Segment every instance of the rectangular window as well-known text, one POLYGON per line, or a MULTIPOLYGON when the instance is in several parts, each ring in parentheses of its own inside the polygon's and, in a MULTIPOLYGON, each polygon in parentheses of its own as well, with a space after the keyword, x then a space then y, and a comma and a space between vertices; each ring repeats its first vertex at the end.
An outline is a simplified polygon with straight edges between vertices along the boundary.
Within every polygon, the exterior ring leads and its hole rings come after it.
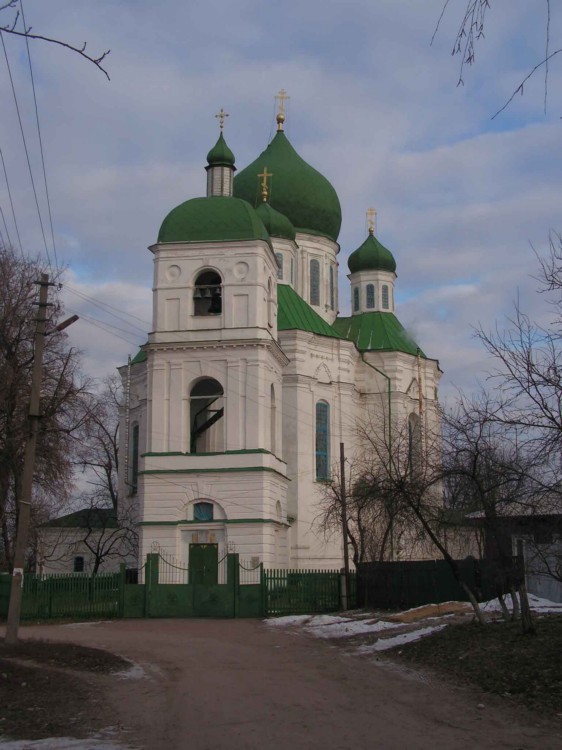
POLYGON ((358 287, 355 287, 353 291, 353 308, 354 312, 355 312, 359 311, 360 307, 360 292, 358 287))
POLYGON ((314 259, 310 261, 310 304, 316 306, 320 305, 320 265, 318 260, 314 259))
POLYGON ((366 288, 366 309, 373 309, 375 306, 375 290, 373 284, 368 284, 366 288))
POLYGON ((382 308, 388 310, 389 308, 389 290, 387 285, 383 285, 382 288, 382 308))
POLYGON ((277 261, 278 267, 277 277, 279 280, 283 280, 283 254, 278 252, 279 253, 275 253, 275 257, 277 261))
POLYGON ((334 270, 333 266, 330 266, 329 271, 329 280, 330 288, 329 286, 330 303, 330 307, 333 311, 335 307, 334 294, 334 270))
POLYGON ((82 556, 76 556, 74 559, 74 572, 79 573, 80 573, 84 572, 84 557, 82 556))

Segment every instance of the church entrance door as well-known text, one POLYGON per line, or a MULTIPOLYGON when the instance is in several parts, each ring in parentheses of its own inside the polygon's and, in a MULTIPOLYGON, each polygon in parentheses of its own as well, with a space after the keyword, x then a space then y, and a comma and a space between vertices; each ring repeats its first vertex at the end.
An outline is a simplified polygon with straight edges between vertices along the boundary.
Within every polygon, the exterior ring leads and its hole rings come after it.
POLYGON ((212 544, 190 543, 189 548, 189 581, 191 585, 193 597, 193 616, 198 617, 211 617, 224 616, 223 611, 225 604, 224 600, 227 593, 227 586, 218 582, 218 544, 212 544))

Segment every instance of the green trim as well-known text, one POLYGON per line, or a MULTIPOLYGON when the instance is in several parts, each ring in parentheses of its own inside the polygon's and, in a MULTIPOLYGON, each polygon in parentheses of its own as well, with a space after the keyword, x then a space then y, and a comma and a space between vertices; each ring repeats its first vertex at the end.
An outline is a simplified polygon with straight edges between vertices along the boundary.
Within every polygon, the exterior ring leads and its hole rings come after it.
POLYGON ((251 472, 258 472, 262 471, 267 472, 271 472, 277 474, 283 478, 288 479, 285 475, 275 469, 268 467, 253 466, 253 467, 214 468, 212 469, 203 468, 195 469, 163 469, 145 470, 138 473, 143 475, 154 474, 187 474, 210 473, 228 473, 251 472))
POLYGON ((226 455, 249 454, 261 454, 276 455, 265 449, 241 449, 237 450, 233 450, 217 452, 194 453, 174 452, 148 452, 141 455, 145 456, 203 456, 226 455))
POLYGON ((236 524, 261 524, 272 523, 280 525, 287 525, 282 522, 271 519, 263 519, 252 518, 248 519, 215 519, 211 521, 191 521, 187 520, 167 521, 143 521, 138 523, 139 526, 166 526, 189 525, 218 525, 225 524, 229 525, 236 524))
POLYGON ((131 365, 133 365, 141 363, 146 361, 147 359, 147 353, 144 349, 140 349, 138 353, 135 356, 130 362, 131 365))

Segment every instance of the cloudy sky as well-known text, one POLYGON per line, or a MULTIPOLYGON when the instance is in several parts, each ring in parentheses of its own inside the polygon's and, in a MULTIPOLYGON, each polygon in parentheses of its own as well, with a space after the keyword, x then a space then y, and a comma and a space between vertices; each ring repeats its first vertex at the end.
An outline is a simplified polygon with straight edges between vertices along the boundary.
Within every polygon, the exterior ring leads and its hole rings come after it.
MULTIPOLYGON (((299 154, 328 177, 339 194, 343 211, 340 263, 340 296, 349 312, 346 257, 366 238, 365 210, 372 205, 378 210, 377 236, 392 250, 398 262, 398 317, 444 370, 443 392, 458 386, 470 390, 490 366, 473 335, 474 326, 502 324, 518 293, 523 306, 538 315, 545 300, 537 294, 535 251, 545 253, 550 229, 562 229, 559 213, 562 190, 561 113, 562 59, 554 58, 550 67, 548 108, 544 114, 544 75, 537 73, 503 113, 491 119, 545 52, 546 3, 541 0, 494 3, 487 16, 486 35, 478 44, 476 65, 464 71, 464 86, 457 86, 460 59, 450 55, 467 0, 451 0, 432 46, 431 41, 444 0, 206 0, 95 0, 25 0, 26 21, 35 32, 80 45, 85 39, 93 55, 112 49, 105 63, 110 79, 73 53, 39 41, 30 43, 58 261, 66 267, 64 297, 68 312, 79 312, 81 321, 68 330, 71 341, 85 351, 85 370, 101 378, 136 352, 150 328, 152 265, 147 246, 155 241, 160 223, 172 206, 205 192, 205 155, 218 136, 214 115, 222 106, 230 113, 224 133, 240 168, 254 159, 274 133, 274 94, 283 86, 290 95, 286 132, 299 154)), ((45 255, 45 251, 4 54, 0 49, 0 138, 24 253, 45 255)), ((4 35, 44 223, 49 227, 25 42, 4 35)), ((6 185, 0 170, 0 202, 12 243, 18 245, 6 185)), ((550 33, 553 45, 562 44, 562 10, 553 3, 550 33)), ((3 10, 0 19, 6 23, 10 10, 3 10)), ((53 257, 49 230, 46 242, 53 257)))

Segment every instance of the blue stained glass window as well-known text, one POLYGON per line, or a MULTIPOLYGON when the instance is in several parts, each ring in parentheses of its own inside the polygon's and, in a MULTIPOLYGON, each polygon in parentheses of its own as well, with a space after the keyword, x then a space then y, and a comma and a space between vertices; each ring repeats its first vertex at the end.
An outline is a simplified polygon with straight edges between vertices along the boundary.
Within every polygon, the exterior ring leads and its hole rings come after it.
POLYGON ((366 288, 366 309, 373 309, 375 306, 375 289, 373 284, 368 284, 366 288))
POLYGON ((320 265, 318 260, 314 259, 310 261, 310 305, 320 305, 320 265))
POLYGON ((330 307, 333 311, 335 306, 334 295, 334 270, 333 266, 330 266, 329 271, 329 285, 330 307))
POLYGON ((359 311, 360 307, 360 292, 358 287, 355 287, 353 291, 353 307, 354 311, 359 311))
POLYGON ((199 502, 194 505, 194 520, 204 522, 213 520, 213 504, 206 502, 199 502))
POLYGON ((323 480, 328 479, 329 475, 329 452, 330 440, 329 417, 329 406, 326 402, 320 401, 316 405, 316 427, 315 446, 316 468, 316 480, 323 480))
POLYGON ((387 285, 383 285, 382 288, 382 308, 385 309, 389 309, 389 290, 387 285))
POLYGON ((275 256, 277 261, 278 267, 277 278, 281 280, 283 279, 283 254, 278 252, 279 253, 275 253, 275 256))

